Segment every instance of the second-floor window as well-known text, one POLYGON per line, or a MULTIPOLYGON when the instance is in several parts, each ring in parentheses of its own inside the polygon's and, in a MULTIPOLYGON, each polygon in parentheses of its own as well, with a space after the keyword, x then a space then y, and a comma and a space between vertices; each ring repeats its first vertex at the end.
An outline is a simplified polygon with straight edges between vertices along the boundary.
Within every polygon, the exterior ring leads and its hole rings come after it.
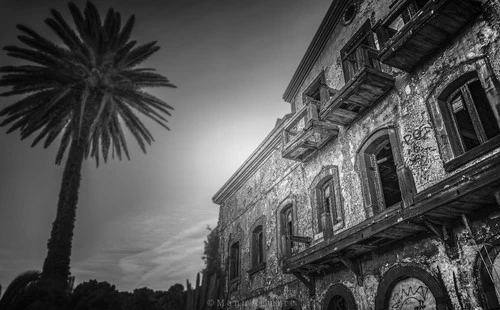
POLYGON ((264 262, 264 236, 263 227, 262 225, 258 225, 254 230, 252 234, 252 264, 254 267, 260 265, 264 262))
POLYGON ((321 204, 320 210, 321 208, 322 213, 326 213, 331 214, 335 219, 336 222, 337 218, 336 213, 335 199, 333 191, 333 183, 331 179, 330 179, 325 182, 321 188, 320 193, 321 199, 320 206, 321 204))
POLYGON ((325 103, 334 95, 336 91, 326 85, 326 81, 325 72, 321 71, 319 75, 315 78, 303 93, 303 97, 304 105, 308 101, 312 100, 318 103, 325 103))
POLYGON ((417 14, 430 0, 411 0, 406 2, 403 6, 400 6, 399 11, 395 16, 394 20, 389 24, 388 28, 389 32, 389 36, 392 37, 396 33, 401 30, 404 26, 410 22, 413 16, 417 15, 417 14))
POLYGON ((359 158, 367 216, 372 216, 380 212, 389 207, 402 202, 406 206, 413 204, 413 195, 415 192, 413 179, 409 170, 404 164, 401 155, 399 145, 399 141, 393 128, 386 128, 379 130, 370 136, 361 148, 358 154, 359 158))
POLYGON ((234 279, 238 278, 240 273, 240 251, 239 242, 236 242, 231 245, 230 250, 230 261, 229 276, 231 280, 234 279))
POLYGON ((367 21, 356 33, 346 45, 341 50, 341 57, 345 81, 346 85, 360 70, 366 66, 380 70, 380 63, 376 60, 377 56, 377 51, 375 47, 375 41, 371 30, 369 21, 367 21))
POLYGON ((449 136, 454 155, 457 156, 472 150, 475 148, 500 134, 499 124, 495 117, 492 109, 482 85, 476 75, 472 75, 471 78, 459 83, 448 95, 440 98, 440 106, 449 136))
POLYGON ((316 230, 317 233, 323 233, 323 236, 329 237, 335 231, 343 227, 343 217, 342 202, 340 190, 340 183, 337 166, 330 165, 323 167, 313 181, 310 187, 313 209, 315 214, 316 230))
POLYGON ((286 258, 292 254, 292 249, 294 245, 290 238, 294 232, 294 224, 293 205, 289 204, 281 211, 280 217, 281 231, 280 233, 281 237, 282 253, 286 258))

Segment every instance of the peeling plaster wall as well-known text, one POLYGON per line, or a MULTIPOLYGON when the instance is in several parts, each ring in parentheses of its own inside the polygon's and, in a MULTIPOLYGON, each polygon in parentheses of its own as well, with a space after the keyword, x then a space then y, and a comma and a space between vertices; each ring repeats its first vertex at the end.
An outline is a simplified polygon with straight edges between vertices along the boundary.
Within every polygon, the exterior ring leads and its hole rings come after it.
MULTIPOLYGON (((500 78, 500 0, 483 0, 483 14, 451 41, 445 49, 440 51, 410 74, 383 65, 383 70, 396 76, 396 86, 384 99, 347 127, 342 127, 337 138, 329 142, 314 156, 303 164, 281 158, 280 144, 269 146, 276 149, 257 171, 233 194, 221 204, 219 223, 223 269, 227 270, 229 247, 235 236, 239 236, 241 264, 240 279, 226 284, 230 300, 262 307, 266 309, 279 309, 285 300, 294 299, 300 302, 302 309, 321 309, 321 303, 330 286, 335 283, 342 283, 351 290, 360 310, 373 309, 378 286, 384 273, 395 265, 416 265, 426 270, 444 283, 450 301, 455 309, 481 309, 478 297, 476 267, 478 247, 472 243, 470 233, 462 228, 453 230, 458 245, 453 250, 432 236, 422 240, 409 240, 389 250, 373 252, 362 259, 362 267, 364 274, 363 286, 358 286, 354 274, 347 269, 319 278, 316 283, 316 299, 310 299, 306 287, 293 276, 282 273, 278 218, 279 207, 288 202, 294 202, 296 211, 296 234, 302 236, 314 236, 312 200, 309 189, 311 183, 325 165, 334 165, 338 167, 344 217, 344 229, 350 228, 366 219, 358 164, 356 158, 356 153, 366 138, 379 128, 390 125, 395 127, 400 143, 404 163, 411 170, 418 193, 490 156, 498 156, 498 148, 451 172, 446 172, 443 167, 445 159, 439 147, 436 133, 429 109, 435 109, 435 102, 428 95, 438 82, 446 85, 446 72, 483 55, 488 57, 496 76, 500 78), (265 216, 265 269, 250 275, 247 271, 251 268, 251 227, 261 216, 265 216)), ((367 19, 371 19, 372 23, 386 16, 391 0, 361 0, 359 10, 353 22, 345 27, 340 22, 324 50, 306 79, 294 101, 297 111, 302 105, 302 93, 321 71, 325 70, 327 85, 338 90, 345 84, 340 59, 340 49, 367 19)), ((500 233, 499 222, 477 221, 472 224, 477 240, 485 240, 500 233)), ((306 245, 300 244, 300 250, 305 249, 306 245)), ((318 238, 313 244, 322 241, 318 238)))

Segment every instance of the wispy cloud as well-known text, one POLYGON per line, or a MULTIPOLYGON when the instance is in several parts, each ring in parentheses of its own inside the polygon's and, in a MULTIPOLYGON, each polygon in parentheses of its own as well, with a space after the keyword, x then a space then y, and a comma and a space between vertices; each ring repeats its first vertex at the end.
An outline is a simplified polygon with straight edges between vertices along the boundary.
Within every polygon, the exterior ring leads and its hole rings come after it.
POLYGON ((110 248, 106 248, 87 258, 74 264, 71 272, 77 277, 77 281, 85 281, 95 278, 112 282, 121 290, 131 290, 145 286, 158 290, 166 290, 175 283, 183 283, 188 279, 193 279, 203 266, 203 262, 201 258, 203 251, 203 243, 208 233, 207 226, 212 225, 216 222, 215 218, 194 223, 180 231, 172 232, 170 227, 178 227, 178 225, 172 225, 178 221, 178 216, 161 217, 163 216, 149 217, 138 216, 132 222, 128 232, 136 235, 135 241, 125 240, 122 244, 118 244, 110 248), (159 238, 163 238, 164 242, 158 242, 159 238))
POLYGON ((124 257, 118 262, 124 276, 121 280, 122 283, 128 283, 134 287, 139 287, 147 284, 149 287, 160 289, 167 289, 167 283, 178 282, 182 283, 188 278, 193 278, 203 265, 201 258, 203 250, 203 243, 208 233, 206 226, 214 223, 214 218, 196 223, 174 235, 164 242, 154 248, 124 257))

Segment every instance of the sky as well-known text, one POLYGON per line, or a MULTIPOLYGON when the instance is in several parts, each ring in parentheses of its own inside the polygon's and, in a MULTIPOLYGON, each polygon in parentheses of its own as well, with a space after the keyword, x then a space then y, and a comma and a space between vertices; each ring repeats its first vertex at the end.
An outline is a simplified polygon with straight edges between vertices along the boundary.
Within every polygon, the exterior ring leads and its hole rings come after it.
MULTIPOLYGON (((203 267, 203 243, 210 227, 216 227, 219 208, 210 199, 231 176, 274 127, 277 119, 290 112, 290 106, 281 97, 332 0, 323 0, 95 0, 102 16, 111 7, 120 12, 123 19, 136 14, 136 25, 132 37, 142 43, 157 41, 161 49, 143 64, 168 77, 179 88, 151 89, 151 93, 172 105, 175 109, 169 121, 171 130, 167 131, 152 122, 145 122, 155 138, 154 143, 144 155, 132 139, 128 139, 132 160, 113 160, 97 168, 93 161, 84 162, 70 270, 78 283, 92 279, 111 282, 120 290, 130 291, 145 286, 157 290, 166 290, 175 283, 185 284, 187 278, 192 282, 203 267)), ((18 274, 27 270, 41 270, 55 213, 63 166, 54 165, 57 143, 45 150, 41 145, 30 148, 32 138, 21 142, 17 132, 6 135, 7 128, 0 128, 0 283, 4 288, 18 274)), ((0 0, 0 45, 22 45, 15 37, 20 34, 14 25, 24 24, 51 38, 53 34, 43 21, 53 7, 71 21, 65 0, 0 0)), ((0 50, 0 66, 14 64, 13 60, 0 50)), ((0 110, 14 100, 0 97, 0 110)), ((74 1, 82 8, 85 1, 74 1)))

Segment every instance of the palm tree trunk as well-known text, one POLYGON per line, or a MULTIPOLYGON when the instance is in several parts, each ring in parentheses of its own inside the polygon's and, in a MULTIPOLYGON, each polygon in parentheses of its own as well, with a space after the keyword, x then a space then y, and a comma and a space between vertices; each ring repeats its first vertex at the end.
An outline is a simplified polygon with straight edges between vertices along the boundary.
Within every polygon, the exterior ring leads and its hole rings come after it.
POLYGON ((60 286, 65 288, 70 274, 70 260, 72 245, 73 232, 75 224, 76 214, 76 209, 81 178, 81 169, 85 153, 84 144, 81 138, 79 144, 77 139, 73 139, 70 148, 67 160, 65 166, 59 196, 56 219, 54 221, 50 238, 48 242, 48 253, 44 263, 42 277, 57 282, 60 286))

